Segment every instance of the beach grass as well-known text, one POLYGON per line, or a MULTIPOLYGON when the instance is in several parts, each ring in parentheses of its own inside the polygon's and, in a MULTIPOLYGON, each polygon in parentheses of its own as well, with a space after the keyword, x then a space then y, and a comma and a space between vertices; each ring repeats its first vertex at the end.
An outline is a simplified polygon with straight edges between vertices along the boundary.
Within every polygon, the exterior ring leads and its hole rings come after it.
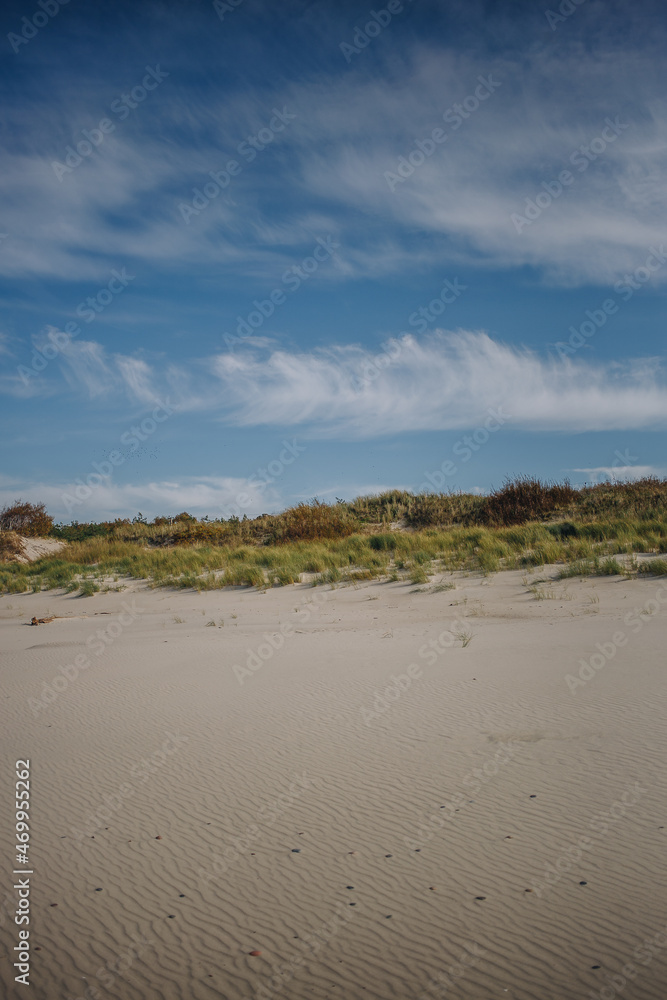
POLYGON ((378 535, 354 534, 344 538, 259 545, 193 543, 162 547, 141 542, 98 537, 71 543, 56 556, 31 563, 4 562, 0 567, 0 589, 6 593, 20 593, 35 589, 79 588, 83 596, 95 593, 92 585, 120 579, 146 580, 154 587, 189 588, 200 591, 232 586, 257 587, 282 586, 306 580, 314 584, 335 585, 363 580, 392 579, 425 585, 433 574, 460 570, 487 574, 509 569, 522 569, 562 564, 560 577, 667 572, 667 560, 659 557, 667 537, 667 524, 663 521, 634 521, 625 518, 582 525, 576 534, 555 535, 550 526, 534 522, 510 528, 477 527, 473 528, 426 529, 412 532, 395 531, 392 546, 377 543, 378 535), (637 564, 632 561, 632 553, 653 554, 656 558, 637 564))
POLYGON ((97 524, 54 525, 50 534, 69 543, 55 555, 30 563, 19 562, 20 540, 11 532, 0 532, 0 592, 13 593, 60 588, 91 596, 110 580, 144 580, 152 586, 206 591, 232 586, 264 588, 303 582, 329 586, 375 579, 425 585, 434 574, 456 571, 495 573, 502 570, 561 565, 560 577, 600 575, 665 574, 667 560, 658 557, 667 552, 667 480, 648 479, 632 483, 598 485, 575 490, 567 484, 543 484, 536 480, 518 479, 486 497, 469 494, 411 494, 399 491, 329 505, 315 499, 281 513, 252 519, 198 520, 185 513, 172 518, 160 517, 149 524, 141 517, 97 524), (638 553, 654 557, 637 562, 638 553))

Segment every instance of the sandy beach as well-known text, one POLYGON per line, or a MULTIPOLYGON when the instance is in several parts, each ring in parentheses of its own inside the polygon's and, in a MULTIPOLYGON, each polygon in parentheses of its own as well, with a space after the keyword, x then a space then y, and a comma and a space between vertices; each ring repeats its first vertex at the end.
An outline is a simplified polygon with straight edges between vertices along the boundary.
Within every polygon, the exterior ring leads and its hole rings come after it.
POLYGON ((667 822, 664 656, 666 580, 576 579, 526 586, 557 571, 482 576, 454 574, 441 578, 449 589, 386 582, 330 589, 292 586, 261 592, 241 588, 199 594, 132 587, 87 599, 50 592, 0 598, 4 706, 2 796, 13 802, 14 761, 30 760, 30 988, 15 983, 12 954, 17 941, 13 814, 3 809, 2 994, 8 997, 203 1000, 214 997, 365 998, 459 997, 463 1000, 663 999, 667 967, 667 910, 662 876, 667 822), (52 622, 27 628, 31 618, 53 616, 52 622))

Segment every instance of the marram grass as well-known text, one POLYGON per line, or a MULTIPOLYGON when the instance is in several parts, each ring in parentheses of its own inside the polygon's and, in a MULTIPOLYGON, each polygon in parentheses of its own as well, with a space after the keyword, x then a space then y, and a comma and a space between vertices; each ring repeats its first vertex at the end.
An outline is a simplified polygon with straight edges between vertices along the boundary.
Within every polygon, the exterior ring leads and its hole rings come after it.
POLYGON ((203 542, 165 547, 153 545, 147 537, 130 540, 96 536, 73 542, 55 556, 29 564, 0 563, 0 589, 6 594, 61 587, 90 596, 112 581, 143 580, 153 586, 210 590, 233 586, 264 587, 281 586, 307 580, 314 585, 348 583, 366 580, 401 580, 424 585, 433 574, 458 570, 484 573, 561 564, 561 576, 648 573, 659 575, 667 572, 667 560, 658 556, 667 550, 667 519, 621 516, 583 524, 531 522, 508 527, 462 526, 418 530, 351 534, 344 537, 262 544, 234 543, 215 545, 203 542), (628 560, 634 552, 657 556, 638 565, 628 560))

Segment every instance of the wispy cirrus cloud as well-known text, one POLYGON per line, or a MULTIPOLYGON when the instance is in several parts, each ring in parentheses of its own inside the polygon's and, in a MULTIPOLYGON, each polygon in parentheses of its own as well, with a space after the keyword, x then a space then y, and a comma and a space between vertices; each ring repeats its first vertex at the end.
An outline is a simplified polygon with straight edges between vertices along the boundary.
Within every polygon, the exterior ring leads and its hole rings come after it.
POLYGON ((546 360, 535 352, 492 340, 486 333, 461 331, 454 333, 439 331, 421 340, 408 335, 397 341, 398 359, 370 380, 363 378, 369 356, 355 345, 298 353, 279 351, 263 356, 249 352, 236 355, 217 355, 212 368, 220 383, 227 421, 243 426, 267 424, 308 425, 313 433, 367 437, 421 430, 454 430, 478 425, 485 419, 490 408, 504 409, 508 426, 529 431, 595 431, 619 429, 663 427, 667 421, 667 381, 657 365, 649 370, 641 361, 608 365, 546 360))
POLYGON ((24 131, 21 145, 0 153, 0 199, 5 227, 12 233, 12 253, 0 255, 0 272, 14 276, 40 274, 72 279, 91 278, 121 259, 167 270, 219 265, 253 278, 272 273, 325 228, 340 238, 340 263, 317 280, 383 275, 451 261, 487 268, 535 266, 556 283, 611 282, 633 267, 647 247, 663 238, 667 217, 667 106, 660 82, 662 55, 659 45, 600 47, 583 61, 579 44, 498 54, 462 50, 446 44, 417 42, 393 51, 382 64, 358 62, 345 74, 327 69, 304 80, 235 93, 223 101, 187 103, 187 93, 168 101, 167 85, 122 128, 118 128, 75 173, 59 182, 51 166, 84 124, 93 125, 105 110, 100 94, 52 96, 57 113, 46 119, 35 106, 29 109, 35 134, 24 131), (241 161, 241 174, 188 226, 177 209, 234 155, 241 161), (264 125, 274 106, 289 108, 297 118, 257 159, 246 163, 236 149, 246 136, 264 125), (536 220, 518 233, 510 218, 567 168, 575 180, 536 220), (392 191, 384 176, 439 126, 448 138, 392 191), (598 136, 608 118, 619 123, 617 136, 598 157, 571 162, 571 156, 598 136), (497 80, 495 92, 472 113, 451 111, 477 87, 480 78, 497 80))
POLYGON ((405 335, 395 340, 385 365, 357 344, 297 351, 252 347, 178 364, 108 353, 96 342, 74 342, 61 357, 70 388, 92 397, 103 395, 117 405, 148 405, 158 399, 166 399, 183 414, 193 413, 237 427, 300 427, 310 435, 362 439, 417 431, 456 430, 479 426, 492 408, 501 412, 506 426, 531 432, 574 432, 664 428, 667 423, 667 380, 659 357, 596 364, 577 359, 561 362, 531 349, 496 341, 482 331, 439 331, 421 338, 405 335))

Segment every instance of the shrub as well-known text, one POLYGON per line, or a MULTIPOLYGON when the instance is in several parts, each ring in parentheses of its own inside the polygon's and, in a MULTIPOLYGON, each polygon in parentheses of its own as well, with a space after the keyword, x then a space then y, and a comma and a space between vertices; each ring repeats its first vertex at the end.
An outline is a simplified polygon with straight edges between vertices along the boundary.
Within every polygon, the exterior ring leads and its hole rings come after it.
POLYGON ((493 492, 486 500, 483 510, 483 516, 486 523, 493 525, 516 525, 535 520, 540 520, 550 513, 566 508, 575 502, 578 496, 577 491, 572 488, 567 480, 563 484, 543 483, 539 480, 528 477, 519 477, 513 481, 507 480, 501 488, 493 492))
POLYGON ((315 499, 309 503, 303 502, 275 517, 268 541, 275 543, 280 543, 296 540, 312 540, 328 538, 342 538, 351 535, 359 526, 356 520, 348 511, 346 505, 338 503, 333 506, 315 499))
POLYGON ((4 507, 0 512, 0 529, 7 531, 13 531, 20 535, 36 537, 48 535, 52 529, 53 518, 47 514, 44 504, 34 504, 16 499, 15 503, 4 507))
POLYGON ((66 541, 82 541, 88 538, 97 537, 105 537, 110 534, 112 527, 108 522, 94 523, 80 523, 74 520, 71 524, 67 525, 59 523, 52 527, 51 532, 53 536, 66 541))

